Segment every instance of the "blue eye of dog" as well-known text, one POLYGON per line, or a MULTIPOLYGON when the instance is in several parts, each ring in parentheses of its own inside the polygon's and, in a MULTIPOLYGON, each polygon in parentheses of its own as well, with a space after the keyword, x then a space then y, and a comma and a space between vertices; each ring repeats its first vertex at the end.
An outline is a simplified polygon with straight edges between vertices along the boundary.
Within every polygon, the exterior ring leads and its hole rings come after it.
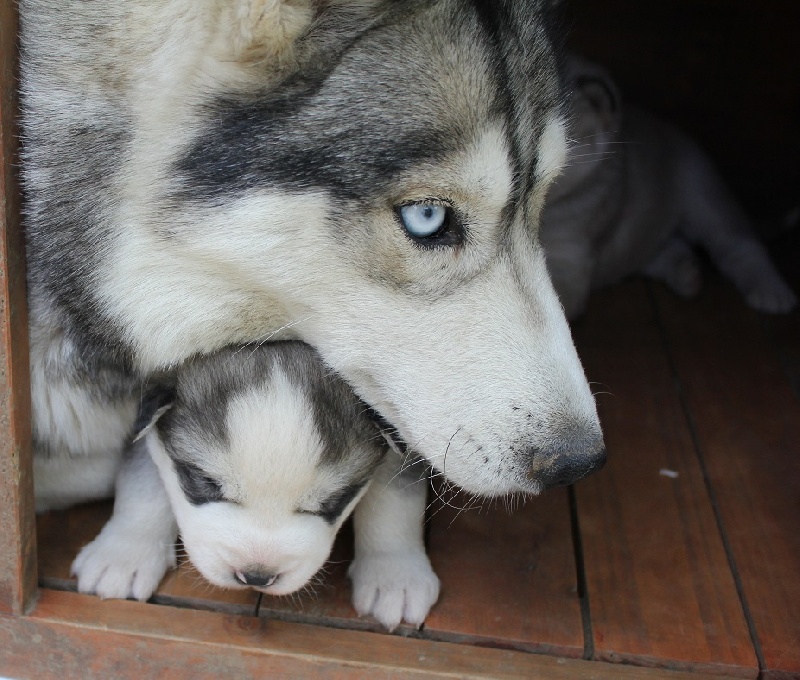
POLYGON ((195 506, 213 502, 222 502, 226 500, 219 482, 206 474, 203 470, 196 466, 180 461, 174 461, 175 469, 182 489, 188 501, 195 506))
POLYGON ((396 208, 397 215, 406 233, 415 242, 425 246, 451 246, 461 242, 462 232, 454 223, 453 209, 448 205, 431 201, 416 203, 407 203, 396 208))
POLYGON ((447 215, 447 210, 445 206, 433 203, 416 203, 402 206, 399 210, 400 217, 407 232, 412 236, 419 238, 427 238, 439 232, 446 223, 447 215))

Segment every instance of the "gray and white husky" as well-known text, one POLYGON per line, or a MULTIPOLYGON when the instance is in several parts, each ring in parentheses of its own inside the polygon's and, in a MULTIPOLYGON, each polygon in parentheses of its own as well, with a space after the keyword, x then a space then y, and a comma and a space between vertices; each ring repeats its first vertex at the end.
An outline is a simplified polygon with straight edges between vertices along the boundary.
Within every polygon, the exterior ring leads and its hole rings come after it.
POLYGON ((470 492, 487 495, 531 493, 577 480, 603 464, 605 453, 595 405, 545 264, 536 229, 545 193, 566 159, 566 117, 546 0, 153 0, 119 3, 22 0, 23 177, 26 199, 36 491, 40 509, 110 494, 136 414, 142 382, 197 355, 210 354, 226 346, 293 338, 308 343, 391 428, 398 443, 470 492))
POLYGON ((568 75, 572 88, 570 134, 577 141, 572 150, 573 159, 552 187, 542 216, 541 235, 552 280, 570 319, 582 313, 591 288, 613 284, 637 272, 663 281, 681 295, 691 296, 700 291, 702 274, 693 246, 703 247, 720 270, 735 284, 751 307, 769 313, 789 312, 798 300, 774 267, 764 246, 759 242, 742 209, 704 152, 684 133, 668 123, 634 106, 623 107, 617 86, 605 68, 574 55, 568 61, 568 75))
POLYGON ((403 620, 419 626, 438 596, 439 582, 424 551, 422 525, 426 502, 427 467, 390 452, 363 403, 339 377, 327 370, 312 349, 294 341, 225 350, 189 361, 178 371, 173 385, 152 388, 142 405, 136 439, 117 474, 114 513, 97 538, 82 550, 73 564, 79 590, 106 597, 148 599, 176 560, 175 543, 178 531, 191 562, 210 583, 227 588, 252 588, 271 595, 289 594, 305 586, 327 560, 337 531, 355 508, 356 555, 351 567, 354 605, 360 614, 372 614, 390 630, 403 620))

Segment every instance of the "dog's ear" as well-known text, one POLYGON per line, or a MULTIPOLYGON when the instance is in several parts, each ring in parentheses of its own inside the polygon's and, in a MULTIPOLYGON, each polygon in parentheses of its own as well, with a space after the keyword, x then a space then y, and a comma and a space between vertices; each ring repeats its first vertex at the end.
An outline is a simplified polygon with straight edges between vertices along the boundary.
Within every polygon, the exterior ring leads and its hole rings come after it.
POLYGON ((147 390, 144 394, 140 402, 139 410, 133 432, 133 443, 145 436, 155 425, 162 416, 173 407, 175 396, 175 386, 170 384, 160 384, 147 390))
POLYGON ((572 54, 568 59, 567 76, 572 93, 573 123, 575 137, 585 137, 602 133, 615 133, 619 131, 622 105, 621 96, 616 84, 606 69, 581 57, 572 54))

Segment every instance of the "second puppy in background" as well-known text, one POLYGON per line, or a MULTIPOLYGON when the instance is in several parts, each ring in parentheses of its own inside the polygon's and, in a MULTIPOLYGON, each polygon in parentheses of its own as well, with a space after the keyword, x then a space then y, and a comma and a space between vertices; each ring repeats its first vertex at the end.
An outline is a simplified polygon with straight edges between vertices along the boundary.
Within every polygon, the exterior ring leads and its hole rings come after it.
POLYGON ((774 267, 764 247, 757 239, 743 211, 704 152, 680 130, 640 109, 623 106, 615 83, 602 67, 574 56, 567 66, 572 88, 572 118, 570 134, 575 143, 567 167, 551 188, 543 212, 540 234, 552 280, 569 319, 581 315, 591 288, 609 285, 637 272, 664 281, 680 295, 693 296, 701 287, 701 267, 692 246, 704 248, 720 271, 735 284, 751 307, 769 313, 789 312, 798 300, 774 267))
POLYGON ((304 587, 326 562, 338 529, 355 509, 355 558, 350 568, 354 604, 359 614, 372 614, 390 630, 403 621, 419 626, 438 597, 439 582, 424 551, 422 527, 427 491, 427 470, 415 464, 403 470, 404 460, 387 446, 366 408, 341 379, 326 368, 312 348, 296 341, 230 349, 192 360, 179 369, 175 386, 152 391, 142 407, 137 437, 117 478, 113 516, 95 540, 83 549, 73 564, 80 590, 106 597, 148 599, 175 560, 175 542, 179 531, 190 561, 209 582, 227 588, 251 588, 270 595, 285 595, 304 587))

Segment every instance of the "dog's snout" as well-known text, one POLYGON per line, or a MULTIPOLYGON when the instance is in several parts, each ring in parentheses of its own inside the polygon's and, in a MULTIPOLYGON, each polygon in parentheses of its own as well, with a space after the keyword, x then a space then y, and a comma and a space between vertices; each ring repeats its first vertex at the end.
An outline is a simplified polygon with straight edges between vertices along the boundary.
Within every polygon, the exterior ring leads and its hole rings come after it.
POLYGON ((247 571, 236 571, 235 576, 236 580, 243 585, 259 588, 267 587, 273 585, 277 580, 279 575, 273 571, 255 568, 247 571))
POLYGON ((534 448, 532 457, 529 477, 538 482, 545 488, 570 485, 603 467, 606 461, 606 450, 602 436, 598 433, 592 433, 584 436, 567 438, 556 446, 548 449, 540 448, 534 448))

